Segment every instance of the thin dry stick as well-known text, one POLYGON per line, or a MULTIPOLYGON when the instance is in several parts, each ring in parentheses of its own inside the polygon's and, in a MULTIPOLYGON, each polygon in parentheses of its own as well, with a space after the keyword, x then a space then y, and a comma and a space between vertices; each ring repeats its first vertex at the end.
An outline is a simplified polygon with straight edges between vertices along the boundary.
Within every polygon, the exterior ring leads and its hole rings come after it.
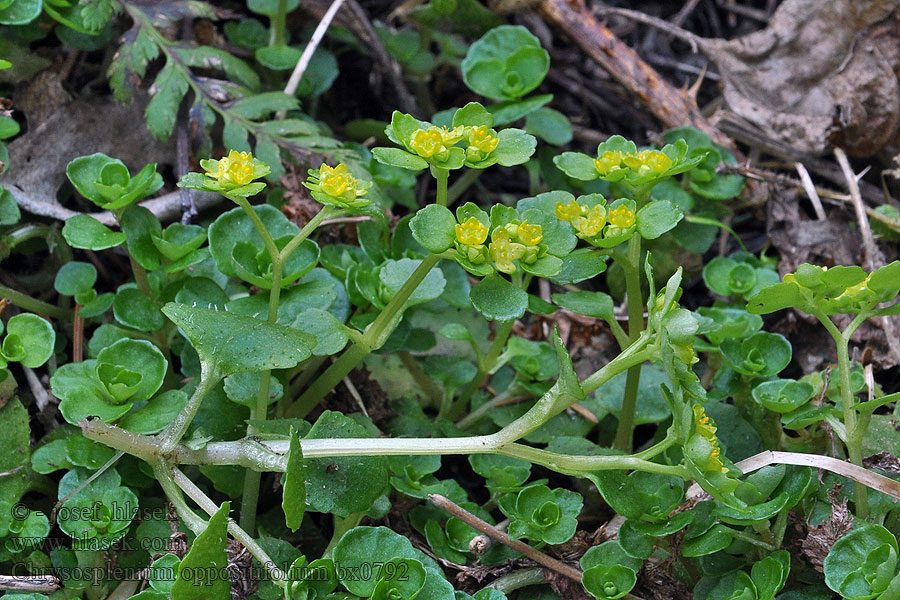
MULTIPOLYGON (((734 464, 745 474, 773 464, 808 466, 823 469, 848 478, 900 500, 900 483, 882 475, 875 473, 864 468, 835 458, 813 454, 775 451, 765 451, 734 464)), ((695 483, 688 489, 687 498, 692 498, 701 494, 702 490, 699 485, 695 483)))
POLYGON ((800 177, 803 188, 806 192, 812 204, 818 220, 826 220, 826 215, 821 200, 808 172, 804 165, 800 162, 796 162, 794 166, 800 177))
POLYGON ((430 502, 485 534, 519 552, 538 563, 554 571, 572 579, 580 583, 582 575, 580 571, 556 559, 550 557, 545 554, 518 540, 513 540, 505 533, 462 508, 444 496, 437 494, 430 494, 428 498, 430 502))
MULTIPOLYGON (((301 55, 295 68, 284 90, 285 94, 293 96, 308 66, 315 51, 344 1, 345 0, 334 0, 315 30, 309 42, 301 55)), ((278 117, 279 119, 284 117, 282 110, 278 117)))
POLYGON ((32 593, 51 594, 62 588, 62 582, 56 577, 51 575, 41 576, 22 576, 0 575, 0 590, 27 593, 32 593))
POLYGON ((359 407, 361 411, 364 416, 369 417, 365 404, 359 392, 348 376, 343 378, 343 382, 354 399, 359 407))
MULTIPOLYGON (((847 181, 848 188, 855 211, 860 232, 863 238, 866 251, 866 262, 869 272, 874 271, 885 264, 884 258, 877 246, 874 239, 869 221, 866 215, 866 208, 861 196, 858 179, 852 170, 845 153, 841 148, 835 147, 834 152, 843 173, 847 181)), ((900 342, 895 333, 893 320, 889 317, 880 320, 890 352, 896 358, 900 359, 900 342)))
POLYGON ((613 7, 594 8, 594 12, 601 15, 610 14, 618 15, 653 27, 690 44, 693 53, 697 53, 700 47, 703 43, 703 39, 673 23, 635 10, 613 7))
POLYGON ((880 253, 877 249, 862 199, 857 178, 851 167, 844 151, 840 147, 835 147, 834 152, 846 180, 848 188, 855 211, 858 224, 863 239, 866 252, 866 263, 869 271, 874 271, 880 264, 880 253))

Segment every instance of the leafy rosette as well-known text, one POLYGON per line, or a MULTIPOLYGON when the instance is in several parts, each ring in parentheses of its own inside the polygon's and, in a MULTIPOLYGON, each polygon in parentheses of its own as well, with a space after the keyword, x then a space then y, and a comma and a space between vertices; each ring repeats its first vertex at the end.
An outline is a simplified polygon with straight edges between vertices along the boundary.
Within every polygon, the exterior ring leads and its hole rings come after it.
POLYGON ((227 156, 220 159, 204 159, 199 162, 205 173, 203 174, 192 172, 184 175, 178 184, 179 187, 195 189, 219 193, 228 197, 247 197, 255 195, 264 189, 266 183, 254 181, 271 173, 270 167, 264 162, 253 157, 251 152, 240 152, 236 150, 230 150, 227 156))
MULTIPOLYGON (((871 310, 879 303, 891 301, 900 293, 900 261, 895 261, 871 273, 866 273, 860 266, 848 266, 822 267, 804 263, 793 273, 786 274, 782 282, 763 289, 748 301, 748 309, 751 313, 764 314, 787 308, 797 308, 811 314, 822 313, 827 315, 838 314, 857 314, 871 310)), ((895 314, 900 310, 900 306, 895 305, 877 312, 877 314, 895 314)))
POLYGON ((528 160, 536 148, 536 139, 518 128, 508 128, 498 131, 493 128, 493 117, 480 103, 471 103, 453 113, 452 127, 441 127, 397 111, 393 113, 391 123, 385 130, 389 138, 402 148, 375 148, 372 153, 378 161, 387 165, 418 171, 430 167, 447 170, 459 169, 465 165, 471 168, 482 169, 497 164, 507 167, 522 164, 528 160))
POLYGON ((70 162, 66 168, 66 175, 78 192, 101 208, 108 210, 119 210, 158 191, 163 185, 163 178, 156 170, 156 163, 148 164, 133 177, 123 162, 100 153, 79 157, 70 162))
POLYGON ((650 187, 672 176, 689 171, 702 161, 706 152, 690 152, 687 143, 681 138, 659 150, 650 148, 638 150, 635 144, 621 136, 615 135, 599 145, 595 157, 575 152, 566 152, 554 158, 554 163, 569 176, 584 181, 591 181, 597 179, 612 182, 622 182, 631 187, 650 187))
POLYGON ((303 185, 309 189, 314 199, 322 204, 349 210, 359 210, 368 206, 373 202, 368 198, 364 198, 372 185, 372 181, 361 181, 349 172, 348 168, 343 162, 332 168, 324 162, 319 169, 309 171, 308 179, 303 185))
POLYGON ((476 169, 483 169, 496 164, 507 167, 523 164, 532 156, 536 147, 536 139, 521 129, 513 128, 506 128, 499 131, 492 129, 495 117, 479 103, 472 102, 454 112, 452 123, 455 128, 463 127, 465 147, 465 166, 476 169))

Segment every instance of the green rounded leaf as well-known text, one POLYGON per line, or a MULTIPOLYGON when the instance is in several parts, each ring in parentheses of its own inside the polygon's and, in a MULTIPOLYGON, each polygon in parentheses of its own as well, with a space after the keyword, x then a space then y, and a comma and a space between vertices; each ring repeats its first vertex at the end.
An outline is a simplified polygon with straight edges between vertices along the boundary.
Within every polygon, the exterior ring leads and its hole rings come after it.
POLYGON ((18 357, 14 360, 29 368, 36 368, 42 365, 49 359, 53 352, 56 338, 54 329, 48 321, 36 315, 28 313, 23 313, 10 318, 6 325, 7 335, 2 348, 6 348, 11 339, 14 339, 18 357))
POLYGON ((667 200, 651 201, 636 213, 637 230, 644 239, 655 239, 674 228, 683 218, 683 212, 676 206, 667 200))
POLYGON ((59 294, 70 296, 75 296, 87 292, 92 289, 97 279, 97 273, 96 269, 92 264, 78 261, 71 261, 62 266, 57 273, 54 283, 54 287, 59 294))
POLYGON ((191 342, 203 362, 222 376, 243 372, 292 368, 311 355, 310 348, 317 344, 314 337, 291 328, 271 324, 258 319, 222 311, 173 303, 167 303, 161 311, 180 328, 191 342))
POLYGON ((120 426, 125 429, 137 433, 147 435, 158 433, 171 423, 188 402, 188 395, 183 390, 169 390, 152 399, 142 408, 128 415, 121 421, 120 426))
POLYGON ((425 159, 404 150, 397 148, 379 147, 372 150, 373 157, 380 163, 390 166, 415 171, 420 171, 428 168, 428 163, 425 159))
MULTIPOLYGON (((345 517, 353 513, 368 511, 376 500, 383 494, 388 486, 388 470, 386 456, 354 456, 334 458, 306 458, 306 494, 309 510, 345 517)), ((371 433, 353 419, 335 411, 324 411, 304 439, 343 438, 372 438, 371 433)))
POLYGON ((585 154, 576 152, 565 152, 553 158, 555 165, 568 176, 581 181, 592 181, 599 177, 593 158, 585 154))
POLYGON ((540 108, 526 117, 525 132, 536 136, 551 144, 559 146, 567 144, 571 141, 573 136, 572 125, 568 118, 560 112, 550 108, 540 108))
POLYGON ((520 26, 504 25, 490 30, 470 47, 462 65, 463 77, 465 82, 473 91, 487 97, 499 100, 512 100, 520 98, 537 87, 549 71, 549 55, 541 48, 539 40, 525 28, 520 26))
POLYGON ((783 335, 764 332, 758 332, 748 338, 741 340, 731 338, 723 340, 719 347, 725 362, 737 372, 747 376, 769 377, 778 373, 787 366, 791 358, 792 350, 790 342, 783 335))
POLYGON ((124 325, 138 330, 147 332, 159 330, 164 326, 165 322, 159 308, 151 298, 135 287, 127 287, 117 292, 113 303, 113 313, 117 321, 124 325))
POLYGON ((582 582, 586 590, 593 596, 601 600, 615 600, 624 596, 636 585, 636 572, 622 565, 596 565, 583 572, 582 582))
POLYGON ((453 247, 456 237, 456 219, 451 211, 443 206, 433 204, 420 209, 410 221, 409 226, 413 236, 426 250, 435 254, 439 254, 453 247))
POLYGON ((105 380, 105 373, 111 371, 108 367, 117 367, 125 369, 140 376, 139 383, 128 397, 128 401, 136 401, 147 400, 154 395, 162 384, 167 370, 168 364, 163 354, 151 342, 144 340, 122 339, 101 350, 97 357, 95 370, 98 375, 98 379, 110 390, 110 382, 105 380))
POLYGON ((771 411, 781 413, 788 413, 804 405, 814 394, 813 386, 806 382, 801 382, 788 379, 777 379, 764 382, 753 388, 752 395, 755 401, 771 411))
POLYGON ((4 7, 0 12, 0 24, 5 25, 25 25, 36 19, 41 14, 42 0, 13 0, 4 7))
POLYGON ((528 296, 526 292, 499 275, 494 274, 486 276, 470 293, 470 298, 474 307, 488 320, 507 321, 520 318, 524 315, 528 305, 528 296))
POLYGON ((126 234, 119 232, 115 232, 87 214, 80 214, 68 219, 62 229, 62 235, 69 245, 75 248, 92 250, 96 251, 111 248, 119 245, 126 241, 126 234))
POLYGON ((898 545, 895 536, 883 526, 871 524, 863 524, 836 541, 824 561, 825 580, 828 587, 848 600, 869 600, 884 592, 897 571, 898 557, 898 545))

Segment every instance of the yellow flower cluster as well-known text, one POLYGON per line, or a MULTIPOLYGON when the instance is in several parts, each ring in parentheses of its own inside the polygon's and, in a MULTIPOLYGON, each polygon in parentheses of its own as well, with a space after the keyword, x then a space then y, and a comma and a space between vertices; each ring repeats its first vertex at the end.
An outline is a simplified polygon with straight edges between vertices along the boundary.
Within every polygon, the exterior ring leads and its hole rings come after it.
POLYGON ((471 216, 462 223, 456 225, 456 242, 458 251, 474 264, 482 264, 490 257, 498 270, 510 274, 516 271, 516 266, 513 261, 520 260, 530 264, 536 260, 540 249, 539 245, 543 238, 542 226, 524 222, 520 224, 512 223, 494 229, 491 235, 491 241, 486 249, 484 245, 488 237, 489 230, 478 218, 471 216))
POLYGON ((462 139, 464 135, 464 128, 460 127, 456 127, 452 129, 445 127, 438 127, 433 125, 425 129, 419 129, 414 132, 410 141, 410 146, 418 156, 425 158, 434 158, 441 160, 446 158, 450 148, 462 139))
POLYGON ((601 235, 608 223, 610 227, 607 235, 618 235, 635 224, 635 213, 623 204, 607 212, 606 207, 598 204, 589 209, 579 204, 573 199, 568 204, 557 203, 554 214, 560 219, 571 223, 580 237, 585 238, 593 238, 601 235))
POLYGON ((626 206, 625 205, 621 205, 609 212, 609 222, 611 226, 621 229, 627 229, 635 224, 635 213, 626 206))
POLYGON ((496 149, 499 143, 499 138, 491 134, 491 130, 485 126, 467 127, 465 133, 468 145, 466 149, 467 159, 474 162, 482 160, 488 155, 496 149))
POLYGON ((343 197, 346 193, 355 197, 358 190, 358 181, 348 170, 345 164, 341 163, 333 168, 324 163, 320 167, 320 186, 322 191, 327 194, 336 197, 343 197))
POLYGON ((370 204, 371 200, 361 197, 366 195, 371 182, 360 181, 350 172, 344 163, 340 163, 334 168, 323 162, 319 169, 310 171, 308 180, 303 184, 313 191, 313 197, 321 203, 346 208, 360 208, 370 204))
POLYGON ((486 241, 488 234, 488 228, 475 217, 471 215, 464 223, 456 225, 456 240, 461 244, 467 246, 479 246, 486 241))
POLYGON ((602 155, 594 160, 595 167, 598 173, 602 176, 606 176, 620 169, 625 155, 622 151, 607 151, 602 155))
POLYGON ((513 261, 524 258, 526 250, 526 246, 520 243, 514 242, 508 230, 503 227, 498 227, 494 231, 491 237, 492 240, 489 246, 490 257, 494 262, 497 269, 502 272, 510 274, 516 271, 516 267, 513 261))
POLYGON ((653 173, 661 174, 667 171, 673 166, 673 160, 661 152, 654 150, 643 150, 635 154, 629 153, 623 157, 622 162, 633 171, 641 176, 653 173))
POLYGON ((254 178, 254 170, 252 153, 248 152, 239 152, 235 150, 231 150, 227 156, 217 161, 214 161, 214 170, 207 170, 206 175, 215 179, 224 185, 237 187, 246 185, 252 182, 254 178))

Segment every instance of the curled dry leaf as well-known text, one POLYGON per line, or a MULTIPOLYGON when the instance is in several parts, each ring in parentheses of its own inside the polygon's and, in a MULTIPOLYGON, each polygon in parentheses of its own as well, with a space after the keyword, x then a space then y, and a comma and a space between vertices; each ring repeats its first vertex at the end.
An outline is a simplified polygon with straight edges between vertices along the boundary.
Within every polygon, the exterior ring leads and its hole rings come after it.
POLYGON ((771 140, 780 147, 792 148, 799 155, 820 155, 836 144, 855 156, 871 156, 886 144, 897 140, 900 127, 900 48, 896 41, 900 31, 900 11, 895 0, 836 0, 828 3, 815 0, 787 0, 778 8, 766 29, 734 40, 703 40, 700 49, 718 65, 724 85, 724 95, 730 114, 720 115, 723 128, 758 132, 760 138, 771 140))
POLYGON ((863 466, 880 470, 891 475, 900 475, 900 459, 886 451, 883 451, 867 457, 863 459, 863 466))
POLYGON ((828 521, 824 521, 814 528, 810 528, 808 535, 801 542, 802 552, 817 571, 822 572, 825 558, 836 541, 852 529, 853 517, 848 508, 848 498, 837 499, 837 493, 842 486, 838 485, 829 490, 828 497, 832 507, 831 517, 828 521))

